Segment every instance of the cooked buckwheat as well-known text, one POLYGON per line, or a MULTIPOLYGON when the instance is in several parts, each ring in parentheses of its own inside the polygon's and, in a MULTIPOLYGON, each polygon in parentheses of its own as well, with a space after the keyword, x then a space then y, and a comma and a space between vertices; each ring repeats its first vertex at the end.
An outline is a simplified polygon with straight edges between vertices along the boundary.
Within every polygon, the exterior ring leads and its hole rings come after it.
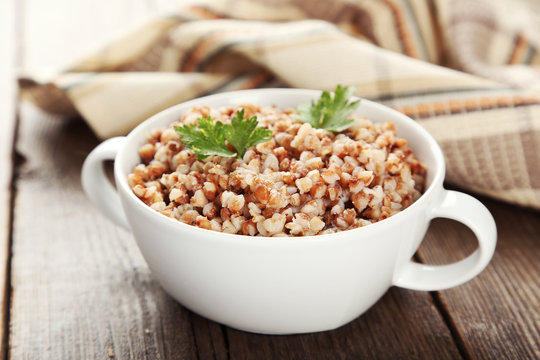
POLYGON ((323 234, 365 226, 393 215, 409 206, 420 196, 424 186, 426 169, 416 158, 404 139, 398 138, 393 123, 375 123, 357 116, 355 124, 344 132, 336 134, 294 120, 291 116, 295 110, 281 110, 275 107, 263 107, 251 104, 215 109, 207 107, 193 108, 166 129, 156 129, 147 135, 147 142, 138 149, 141 161, 128 177, 128 182, 135 195, 150 207, 164 215, 194 226, 216 231, 253 236, 299 236, 323 234), (273 131, 272 139, 248 149, 242 159, 212 156, 200 161, 191 150, 186 149, 174 129, 174 125, 195 124, 200 117, 205 116, 227 123, 242 107, 248 116, 256 115, 260 125, 273 131))

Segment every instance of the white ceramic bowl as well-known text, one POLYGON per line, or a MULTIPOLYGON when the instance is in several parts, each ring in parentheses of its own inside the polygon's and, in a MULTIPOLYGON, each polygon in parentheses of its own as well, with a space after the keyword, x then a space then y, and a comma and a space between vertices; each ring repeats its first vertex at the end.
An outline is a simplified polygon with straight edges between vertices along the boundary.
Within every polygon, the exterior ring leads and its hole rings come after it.
POLYGON ((496 229, 492 216, 481 203, 468 195, 443 189, 445 170, 443 154, 435 140, 418 124, 404 115, 380 104, 364 100, 356 112, 375 122, 390 121, 396 123, 398 135, 407 139, 417 156, 428 168, 426 191, 418 200, 405 210, 389 218, 365 227, 332 234, 290 238, 252 237, 215 232, 191 226, 169 218, 151 209, 134 195, 127 183, 127 176, 139 162, 138 149, 151 129, 168 125, 193 106, 208 105, 214 107, 250 103, 290 108, 319 97, 321 91, 298 89, 260 89, 218 94, 197 99, 174 106, 153 116, 133 130, 128 136, 109 139, 93 150, 84 163, 82 174, 83 187, 88 195, 109 218, 132 232, 142 253, 154 276, 168 293, 189 309, 205 317, 238 329, 259 333, 282 334, 311 332, 333 329, 349 322, 367 310, 393 285, 416 290, 440 290, 464 283, 482 271, 492 257, 496 242, 496 229), (411 258, 421 243, 430 221, 436 217, 446 217, 460 221, 472 229, 479 241, 479 248, 471 255, 456 263, 440 266, 423 265, 412 262, 411 258), (115 190, 105 176, 102 162, 114 158, 115 190))

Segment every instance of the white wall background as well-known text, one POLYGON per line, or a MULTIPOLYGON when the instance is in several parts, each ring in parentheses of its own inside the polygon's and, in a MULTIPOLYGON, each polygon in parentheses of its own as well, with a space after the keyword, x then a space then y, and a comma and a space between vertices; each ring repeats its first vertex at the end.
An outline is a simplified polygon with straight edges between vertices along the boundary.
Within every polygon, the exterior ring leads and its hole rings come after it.
POLYGON ((153 18, 174 11, 179 5, 194 1, 183 0, 33 0, 17 0, 17 10, 20 14, 15 16, 21 23, 17 25, 19 29, 20 47, 22 53, 20 66, 18 70, 26 74, 38 74, 49 75, 61 70, 112 40, 116 39, 153 18))

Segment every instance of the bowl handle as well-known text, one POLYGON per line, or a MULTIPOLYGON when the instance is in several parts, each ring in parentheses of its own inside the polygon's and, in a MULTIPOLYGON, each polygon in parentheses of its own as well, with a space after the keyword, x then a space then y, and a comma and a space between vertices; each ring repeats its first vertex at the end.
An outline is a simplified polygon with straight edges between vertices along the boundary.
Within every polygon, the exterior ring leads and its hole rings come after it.
POLYGON ((82 186, 86 194, 99 209, 110 219, 125 229, 129 230, 129 226, 122 207, 118 193, 106 175, 103 163, 106 160, 114 160, 119 150, 125 141, 126 137, 116 137, 107 140, 98 145, 87 157, 84 162, 81 175, 82 181, 82 186))
POLYGON ((447 289, 464 283, 476 276, 487 266, 493 255, 496 244, 497 232, 495 222, 489 211, 481 202, 470 196, 460 192, 444 190, 439 205, 434 207, 428 215, 430 220, 437 217, 447 218, 456 220, 468 226, 475 234, 479 243, 479 248, 467 257, 457 262, 445 265, 425 265, 411 261, 401 268, 394 278, 393 285, 414 290, 434 291, 447 289))

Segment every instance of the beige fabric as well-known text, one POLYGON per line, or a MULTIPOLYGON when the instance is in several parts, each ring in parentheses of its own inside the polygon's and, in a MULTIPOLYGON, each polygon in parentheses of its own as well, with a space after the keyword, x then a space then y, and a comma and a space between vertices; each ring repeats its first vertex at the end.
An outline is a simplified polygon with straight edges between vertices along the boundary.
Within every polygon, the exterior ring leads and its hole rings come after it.
POLYGON ((361 0, 319 1, 297 0, 217 0, 184 7, 167 18, 159 19, 127 37, 114 43, 46 83, 38 83, 31 79, 20 79, 22 97, 31 100, 46 111, 68 115, 80 114, 101 138, 105 138, 125 133, 150 115, 173 104, 195 97, 215 92, 260 87, 291 87, 331 89, 338 83, 357 86, 357 95, 387 104, 414 118, 435 136, 444 150, 447 161, 447 181, 463 188, 522 205, 540 208, 540 30, 540 5, 534 1, 520 0, 361 0))

